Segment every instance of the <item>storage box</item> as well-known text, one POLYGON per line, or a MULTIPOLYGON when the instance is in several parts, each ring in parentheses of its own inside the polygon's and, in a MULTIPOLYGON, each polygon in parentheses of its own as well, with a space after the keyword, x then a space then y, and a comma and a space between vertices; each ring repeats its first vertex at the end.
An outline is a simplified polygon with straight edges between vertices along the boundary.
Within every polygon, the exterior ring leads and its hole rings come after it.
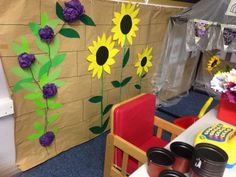
POLYGON ((229 100, 228 100, 226 95, 224 94, 222 94, 220 98, 220 100, 218 110, 218 119, 222 120, 223 121, 236 126, 236 104, 229 102, 229 100))

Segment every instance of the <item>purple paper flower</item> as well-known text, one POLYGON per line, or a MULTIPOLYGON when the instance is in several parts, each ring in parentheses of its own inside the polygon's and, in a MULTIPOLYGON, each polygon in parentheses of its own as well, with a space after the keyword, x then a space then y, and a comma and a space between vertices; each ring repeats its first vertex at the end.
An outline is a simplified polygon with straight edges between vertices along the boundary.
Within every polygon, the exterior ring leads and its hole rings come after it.
POLYGON ((50 146, 53 141, 54 141, 55 137, 54 133, 50 131, 48 132, 47 132, 39 138, 39 140, 40 144, 44 147, 46 147, 50 146))
POLYGON ((39 31, 39 35, 42 41, 49 43, 54 39, 54 32, 52 28, 47 25, 45 27, 40 29, 39 31))
POLYGON ((235 103, 236 105, 236 83, 232 82, 231 82, 227 84, 227 89, 225 93, 230 102, 235 103))
POLYGON ((235 38, 236 36, 236 32, 229 28, 224 28, 223 32, 223 36, 225 44, 226 45, 230 45, 235 38))
POLYGON ((33 62, 34 64, 35 58, 34 54, 28 54, 24 52, 25 53, 23 53, 18 56, 18 60, 20 67, 24 69, 29 68, 32 64, 33 62))
POLYGON ((195 22, 195 33, 196 37, 203 38, 201 37, 205 37, 204 36, 207 31, 208 24, 201 22, 195 22))
POLYGON ((54 97, 57 93, 57 87, 54 83, 50 83, 43 86, 43 97, 46 99, 54 97))
POLYGON ((79 0, 72 0, 68 2, 65 2, 65 8, 63 10, 63 14, 65 21, 70 22, 72 22, 80 18, 85 12, 84 7, 80 2, 79 0))

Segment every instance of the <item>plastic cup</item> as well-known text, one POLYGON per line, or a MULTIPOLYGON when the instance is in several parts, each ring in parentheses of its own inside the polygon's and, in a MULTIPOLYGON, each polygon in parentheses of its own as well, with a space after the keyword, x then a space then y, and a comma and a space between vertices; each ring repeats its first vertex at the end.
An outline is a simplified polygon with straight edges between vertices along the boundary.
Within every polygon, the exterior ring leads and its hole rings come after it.
POLYGON ((173 169, 182 173, 188 173, 190 170, 190 165, 192 158, 194 150, 194 148, 190 145, 186 143, 182 142, 173 142, 170 146, 171 151, 174 153, 175 157, 175 162, 173 166, 173 169))
POLYGON ((175 158, 173 154, 169 151, 166 149, 158 147, 152 147, 147 151, 148 163, 147 171, 150 177, 159 177, 159 174, 164 170, 171 169, 171 167, 173 164, 175 160, 175 158))
POLYGON ((184 174, 174 170, 164 170, 166 171, 162 171, 159 176, 160 177, 186 177, 184 174))

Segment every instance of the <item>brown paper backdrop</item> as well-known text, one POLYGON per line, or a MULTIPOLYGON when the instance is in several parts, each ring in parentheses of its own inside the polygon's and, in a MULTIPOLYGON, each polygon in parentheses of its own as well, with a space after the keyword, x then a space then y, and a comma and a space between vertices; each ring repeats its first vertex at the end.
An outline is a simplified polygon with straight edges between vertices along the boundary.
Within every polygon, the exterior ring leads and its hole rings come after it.
MULTIPOLYGON (((37 165, 60 153, 61 152, 87 141, 95 137, 89 130, 89 128, 99 123, 99 105, 93 104, 87 101, 90 97, 100 93, 100 81, 96 78, 91 78, 91 73, 87 71, 89 64, 85 59, 89 54, 87 49, 98 36, 105 32, 107 35, 111 35, 112 21, 114 11, 120 11, 120 3, 97 0, 82 0, 87 14, 93 18, 97 25, 96 27, 90 27, 79 23, 72 26, 79 31, 81 39, 72 39, 60 37, 61 46, 59 51, 67 53, 66 59, 62 65, 62 74, 59 76, 67 83, 59 91, 58 101, 65 104, 59 111, 62 116, 52 125, 61 129, 56 137, 56 141, 52 144, 48 150, 48 155, 45 149, 40 146, 37 140, 33 141, 29 141, 26 139, 28 135, 34 132, 33 126, 34 120, 41 121, 33 112, 34 106, 31 101, 26 101, 22 98, 26 91, 20 91, 12 95, 14 100, 15 108, 15 128, 16 160, 18 168, 24 171, 37 165)), ((34 43, 34 38, 27 25, 30 22, 40 23, 40 17, 43 12, 49 12, 49 18, 56 18, 55 11, 55 6, 56 0, 28 0, 6 1, 0 0, 0 8, 0 45, 3 63, 9 86, 10 88, 19 79, 10 72, 10 68, 18 65, 16 57, 8 45, 13 41, 20 42, 20 35, 26 35, 29 41, 32 52, 39 54, 40 52, 34 43)), ((135 43, 131 47, 131 55, 130 60, 124 71, 124 76, 130 75, 133 76, 132 82, 123 89, 123 100, 138 94, 134 86, 138 79, 134 65, 137 59, 137 53, 141 52, 146 46, 153 47, 153 66, 143 82, 144 92, 151 92, 151 78, 155 68, 155 62, 160 54, 160 50, 169 17, 174 14, 180 9, 171 9, 149 6, 140 5, 140 10, 139 17, 141 20, 137 36, 133 41, 135 43)), ((116 103, 118 99, 118 89, 114 89, 110 82, 115 79, 117 79, 120 72, 122 51, 116 57, 116 62, 111 68, 111 75, 105 75, 105 102, 110 103, 116 103)))

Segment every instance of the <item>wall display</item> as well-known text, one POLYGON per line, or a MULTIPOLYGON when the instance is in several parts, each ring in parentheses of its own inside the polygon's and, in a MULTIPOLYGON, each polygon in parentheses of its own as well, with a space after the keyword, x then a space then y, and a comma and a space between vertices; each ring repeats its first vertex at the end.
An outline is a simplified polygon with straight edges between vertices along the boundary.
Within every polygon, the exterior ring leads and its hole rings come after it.
POLYGON ((78 0, 73 0, 65 3, 64 10, 59 3, 56 3, 56 15, 64 22, 63 24, 58 32, 54 32, 60 22, 56 19, 50 20, 48 18, 48 14, 44 13, 41 18, 41 24, 39 25, 35 23, 29 23, 29 27, 31 31, 35 36, 36 40, 35 41, 37 46, 41 51, 46 53, 46 55, 36 55, 30 51, 30 48, 27 40, 25 36, 22 37, 21 44, 12 43, 12 48, 18 57, 18 62, 20 67, 16 67, 12 68, 12 72, 22 79, 16 83, 13 88, 13 92, 25 89, 31 93, 24 96, 24 99, 33 101, 36 107, 35 112, 44 121, 35 121, 34 124, 35 132, 28 136, 28 140, 39 140, 40 145, 46 148, 52 144, 59 129, 55 127, 51 129, 47 127, 56 121, 60 117, 60 113, 50 113, 50 111, 61 108, 62 104, 56 101, 56 97, 58 93, 58 89, 64 85, 64 81, 58 79, 61 72, 62 68, 58 67, 52 71, 50 70, 62 63, 66 57, 65 53, 59 54, 58 51, 60 47, 60 43, 57 35, 60 34, 66 37, 73 38, 79 38, 80 36, 78 32, 71 28, 64 28, 64 24, 78 20, 79 20, 88 25, 95 26, 95 25, 91 18, 83 13, 85 12, 83 5, 78 0))
MULTIPOLYGON (((126 39, 126 49, 122 57, 123 46, 121 51, 112 58, 117 62, 113 64, 113 60, 93 62, 87 60, 89 55, 95 55, 95 49, 93 53, 88 49, 95 46, 93 40, 98 46, 98 35, 102 41, 104 32, 106 41, 103 45, 111 52, 111 48, 121 50, 121 45, 112 40, 114 32, 110 32, 114 26, 112 19, 114 18, 113 14, 121 9, 122 3, 98 0, 88 1, 84 0, 62 1, 44 1, 18 0, 17 3, 10 0, 7 4, 0 1, 1 6, 4 11, 0 18, 0 42, 3 68, 5 73, 9 89, 16 91, 11 94, 14 104, 15 135, 16 158, 16 165, 22 172, 42 163, 66 150, 90 140, 100 134, 106 126, 105 131, 109 129, 109 114, 112 104, 119 103, 119 88, 114 88, 111 82, 120 79, 121 64, 125 66, 122 77, 123 85, 128 81, 124 79, 131 76, 132 78, 122 91, 122 99, 127 99, 138 94, 138 90, 134 86, 138 81, 138 77, 134 66, 137 53, 148 46, 153 48, 152 55, 155 59, 159 57, 159 49, 162 44, 163 38, 166 28, 169 16, 176 13, 179 9, 160 8, 153 6, 148 6, 139 4, 139 30, 134 31, 137 37, 131 36, 132 40, 132 47, 126 39), (39 108, 42 102, 46 103, 46 100, 58 106, 58 109, 49 109, 47 119, 53 122, 47 122, 47 130, 44 134, 44 128, 46 124, 45 117, 42 116, 46 108, 39 108), (100 83, 103 81, 103 97, 102 102, 92 103, 90 99, 95 96, 102 96, 100 83), (51 81, 44 84, 40 82, 43 78, 38 79, 37 68, 40 73, 46 72, 45 78, 49 77, 51 81), (25 79, 26 73, 30 79, 26 80, 13 73, 11 68, 18 68, 19 72, 23 71, 25 79), (17 56, 9 46, 13 40, 18 52, 17 56), (52 66, 47 76, 50 61, 48 56, 49 52, 47 46, 50 45, 50 55, 52 59, 52 66), (39 30, 47 25, 49 26, 40 32, 44 41, 36 35, 39 30), (52 132, 44 136, 42 144, 48 146, 41 146, 39 138, 47 132, 52 132), (41 96, 40 103, 34 104, 34 99, 41 96), (53 29, 54 37, 50 43, 51 31, 49 27, 53 29), (44 85, 45 93, 41 91, 35 81, 37 80, 42 90, 44 85), (19 66, 18 56, 21 55, 20 59, 23 69, 19 66), (23 84, 16 84, 22 80, 29 83, 23 84), (94 67, 91 72, 87 72, 89 67, 94 67), (37 88, 39 92, 27 90, 37 88), (32 77, 30 69, 31 67, 35 80, 32 77), (33 86, 26 89, 25 88, 27 84, 33 86), (27 46, 30 50, 21 50, 27 46), (57 57, 57 63, 53 62, 55 57, 57 57), (99 70, 103 64, 103 71, 99 70), (30 141, 28 138, 34 138, 30 141), (17 8, 9 8, 13 6, 17 8), (101 111, 103 114, 101 119, 101 111), (130 49, 128 53, 128 46, 130 49)), ((151 78, 153 71, 148 68, 148 73, 142 81, 142 92, 151 92, 151 78)), ((156 60, 151 59, 151 64, 155 66, 156 60)), ((137 13, 136 6, 129 7, 137 13)), ((104 58, 106 52, 102 52, 100 56, 104 58)), ((128 7, 128 3, 125 3, 125 7, 128 7)), ((98 51, 105 51, 103 48, 98 51)))
POLYGON ((114 88, 119 88, 119 101, 123 100, 122 99, 122 88, 126 86, 131 80, 133 76, 129 76, 124 79, 123 78, 123 71, 129 60, 130 54, 130 48, 127 49, 127 44, 128 44, 132 45, 133 37, 136 37, 136 31, 138 30, 138 26, 137 26, 140 21, 141 20, 137 18, 139 11, 138 7, 136 10, 135 5, 135 4, 128 3, 126 6, 123 2, 121 5, 121 9, 120 13, 118 12, 114 12, 114 16, 113 20, 112 20, 115 26, 111 29, 114 34, 113 39, 118 40, 118 44, 122 47, 123 47, 123 52, 122 65, 120 75, 120 79, 119 81, 115 80, 111 82, 114 88))
POLYGON ((99 134, 103 133, 106 129, 108 125, 109 121, 109 117, 105 120, 104 121, 104 116, 109 112, 112 106, 112 104, 108 104, 104 109, 104 74, 105 72, 109 74, 111 74, 111 68, 110 68, 115 62, 114 58, 119 51, 118 49, 114 48, 115 43, 113 42, 112 41, 112 37, 110 36, 107 38, 105 34, 103 34, 102 37, 98 37, 97 41, 93 41, 93 45, 89 46, 89 50, 91 53, 87 58, 87 60, 92 63, 88 66, 88 71, 93 71, 92 74, 93 77, 97 76, 98 79, 101 79, 101 85, 100 92, 101 90, 101 95, 92 97, 89 99, 90 102, 95 104, 100 103, 100 124, 99 126, 95 126, 90 128, 90 131, 95 134, 99 134))
POLYGON ((146 47, 146 48, 142 50, 144 51, 142 53, 138 53, 138 60, 136 64, 135 63, 135 67, 137 67, 137 74, 139 78, 139 83, 137 84, 135 84, 135 88, 140 91, 139 92, 140 94, 142 91, 142 80, 146 75, 148 72, 148 68, 152 66, 151 60, 152 58, 152 50, 154 49, 146 47))

